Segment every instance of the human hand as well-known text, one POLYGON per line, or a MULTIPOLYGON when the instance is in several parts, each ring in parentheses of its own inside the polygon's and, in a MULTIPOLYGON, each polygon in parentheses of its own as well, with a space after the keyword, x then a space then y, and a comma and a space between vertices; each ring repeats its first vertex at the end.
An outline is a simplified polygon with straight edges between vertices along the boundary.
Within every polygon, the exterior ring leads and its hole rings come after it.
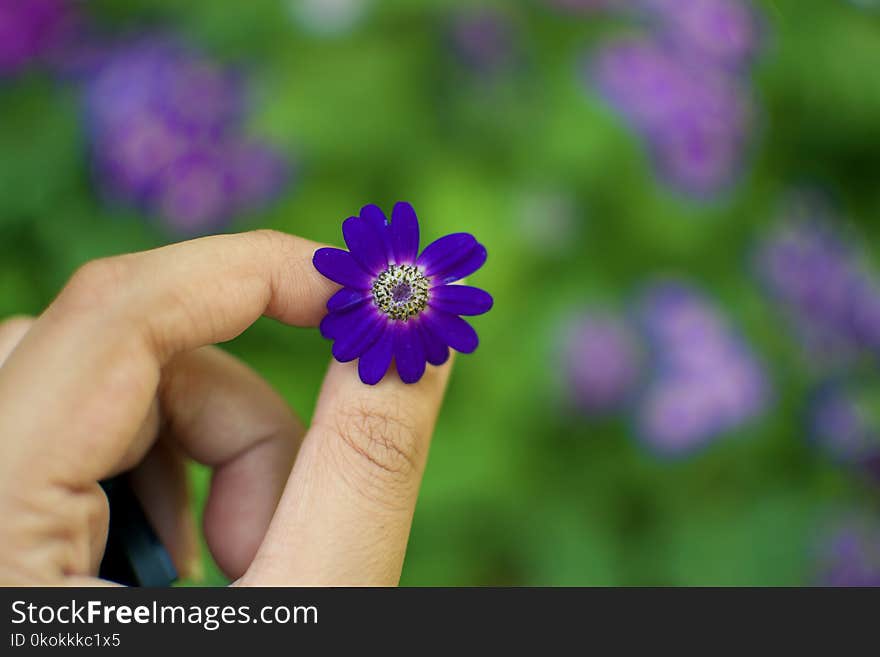
POLYGON ((189 458, 214 468, 204 516, 205 538, 220 568, 239 585, 392 585, 398 582, 430 439, 451 366, 432 367, 416 385, 406 385, 392 375, 373 388, 359 382, 356 363, 330 363, 310 428, 306 431, 281 397, 239 360, 210 345, 235 338, 263 314, 295 326, 317 326, 337 286, 315 271, 310 260, 318 244, 282 233, 259 231, 194 240, 151 251, 97 260, 82 267, 38 320, 15 319, 0 326, 0 583, 22 585, 102 584, 95 576, 103 554, 108 525, 108 504, 98 481, 132 469, 132 481, 148 515, 180 571, 191 572, 198 558, 196 535, 185 482, 185 461, 189 458))

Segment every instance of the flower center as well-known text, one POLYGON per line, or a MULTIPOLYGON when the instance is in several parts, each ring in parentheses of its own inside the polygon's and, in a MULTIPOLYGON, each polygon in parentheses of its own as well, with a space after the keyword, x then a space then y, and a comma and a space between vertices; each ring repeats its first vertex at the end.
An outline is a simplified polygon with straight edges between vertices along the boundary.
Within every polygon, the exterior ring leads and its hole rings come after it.
POLYGON ((414 265, 389 265, 388 269, 381 273, 372 284, 372 293, 375 305, 391 319, 405 321, 418 315, 424 310, 427 305, 429 290, 429 280, 414 265))

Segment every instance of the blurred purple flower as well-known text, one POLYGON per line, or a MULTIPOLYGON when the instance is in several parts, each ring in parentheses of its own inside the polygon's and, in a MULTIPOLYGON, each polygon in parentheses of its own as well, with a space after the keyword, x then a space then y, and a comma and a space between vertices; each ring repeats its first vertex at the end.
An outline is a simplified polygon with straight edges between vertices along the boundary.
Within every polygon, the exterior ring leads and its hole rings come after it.
POLYGON ((699 448, 721 434, 733 430, 759 415, 768 404, 769 388, 764 369, 740 336, 736 335, 715 307, 693 288, 680 283, 662 282, 650 287, 641 305, 641 314, 652 358, 653 376, 639 401, 637 412, 640 436, 656 452, 674 456, 699 448))
POLYGON ((880 526, 875 519, 866 517, 852 517, 838 523, 820 542, 818 552, 818 580, 822 585, 840 587, 880 587, 880 526))
POLYGON ((659 127, 671 116, 681 111, 694 87, 694 80, 687 69, 669 52, 653 41, 643 38, 632 38, 603 44, 591 65, 592 78, 601 94, 619 111, 639 128, 646 129, 659 127))
POLYGON ((131 116, 132 112, 153 114, 170 124, 179 132, 196 136, 218 136, 237 127, 244 115, 245 97, 243 85, 239 75, 188 49, 174 39, 153 36, 139 39, 111 51, 87 87, 87 103, 91 119, 102 126, 112 127, 131 116))
POLYGON ((631 397, 642 375, 642 362, 639 338, 633 329, 622 316, 611 312, 592 310, 581 314, 569 322, 564 338, 563 363, 569 394, 573 402, 588 414, 602 414, 620 409, 631 397))
POLYGON ((654 23, 662 39, 684 56, 731 68, 738 68, 750 61, 759 47, 760 35, 758 17, 748 0, 638 0, 641 8, 654 23))
POLYGON ((106 41, 104 37, 95 31, 93 27, 83 20, 74 24, 67 38, 57 45, 46 57, 47 66, 51 72, 64 82, 80 83, 95 75, 99 68, 105 63, 112 52, 112 48, 106 41))
POLYGON ((753 123, 753 110, 747 93, 738 80, 715 69, 698 66, 669 47, 649 38, 637 38, 604 44, 591 63, 591 77, 600 94, 624 117, 647 142, 661 176, 672 186, 695 196, 712 196, 732 184, 739 172, 753 123))
POLYGON ((271 201, 282 188, 288 170, 282 158, 267 146, 247 140, 241 133, 247 107, 243 77, 167 37, 150 35, 108 50, 85 83, 85 106, 97 179, 106 196, 136 205, 150 213, 158 214, 170 232, 189 235, 216 231, 236 215, 252 211, 271 201))
POLYGON ((835 223, 838 219, 821 201, 803 195, 788 202, 778 223, 760 242, 755 259, 758 276, 770 296, 780 304, 804 343, 812 365, 823 369, 848 365, 866 350, 880 348, 880 280, 873 269, 868 266, 865 256, 835 223))
POLYGON ((453 50, 462 63, 476 73, 483 75, 495 75, 511 67, 516 57, 516 41, 515 28, 509 16, 501 11, 487 7, 464 10, 453 17, 450 34, 453 50))
POLYGON ((238 139, 228 145, 225 150, 226 166, 232 181, 232 188, 236 212, 246 212, 249 208, 260 207, 269 199, 273 199, 280 195, 296 165, 284 159, 279 152, 268 145, 258 141, 238 139))
POLYGON ((871 476, 880 478, 880 422, 871 409, 870 402, 852 383, 848 385, 838 383, 823 386, 814 397, 810 413, 810 434, 814 442, 838 462, 859 468, 871 476))
POLYGON ((189 149, 163 170, 155 194, 155 205, 171 230, 184 234, 195 234, 204 231, 206 226, 212 226, 250 208, 262 205, 267 198, 273 198, 279 191, 286 177, 287 165, 275 152, 260 144, 243 142, 231 142, 220 146, 208 145, 203 148, 189 149))
POLYGON ((589 67, 591 82, 610 105, 624 117, 646 142, 658 172, 668 185, 694 197, 711 197, 723 191, 737 180, 754 127, 755 114, 751 93, 739 74, 757 50, 759 34, 757 15, 746 0, 633 0, 616 6, 631 8, 634 17, 642 17, 647 25, 648 35, 605 43, 593 57, 589 67))
POLYGON ((75 20, 74 3, 69 0, 0 0, 0 75, 17 73, 29 66, 42 61, 66 40, 75 20))
POLYGON ((234 184, 226 163, 226 155, 223 150, 209 146, 201 149, 190 149, 164 167, 158 180, 152 201, 162 217, 174 231, 184 234, 195 234, 228 218, 235 210, 234 184))

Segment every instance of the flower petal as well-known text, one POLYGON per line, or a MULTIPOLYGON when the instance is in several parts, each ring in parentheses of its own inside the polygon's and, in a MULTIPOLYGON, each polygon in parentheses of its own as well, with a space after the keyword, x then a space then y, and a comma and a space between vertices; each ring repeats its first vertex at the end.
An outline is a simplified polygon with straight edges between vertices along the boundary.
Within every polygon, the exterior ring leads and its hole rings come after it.
POLYGON ((420 320, 418 326, 422 336, 427 361, 432 365, 437 366, 442 365, 449 359, 450 353, 449 349, 445 341, 435 335, 426 322, 420 320))
POLYGON ((477 243, 472 249, 455 262, 448 263, 446 267, 434 272, 433 276, 435 283, 448 284, 468 276, 481 268, 486 261, 487 257, 487 252, 485 248, 482 244, 477 243))
POLYGON ((479 343, 479 339, 475 331, 466 321, 455 315, 435 310, 422 314, 423 321, 426 321, 431 332, 455 350, 464 353, 471 353, 476 349, 479 343))
POLYGON ((485 263, 487 255, 485 247, 477 242, 472 235, 465 233, 458 233, 446 236, 437 240, 425 248, 417 262, 429 277, 434 277, 437 283, 444 284, 458 280, 472 273, 478 269, 485 263))
POLYGON ((364 315, 365 319, 358 323, 353 331, 344 331, 338 334, 332 348, 333 357, 340 362, 348 362, 361 356, 375 343, 387 326, 388 321, 370 308, 358 309, 355 313, 364 315))
POLYGON ((366 305, 357 305, 341 312, 332 312, 325 316, 321 322, 319 328, 323 338, 334 340, 345 335, 360 333, 365 330, 376 315, 372 308, 366 305))
POLYGON ((477 245, 476 239, 468 233, 455 233, 440 238, 431 243, 423 250, 416 263, 425 271, 426 275, 430 276, 449 267, 462 258, 463 254, 468 253, 477 245))
POLYGON ((390 228, 391 241, 395 258, 396 264, 411 264, 415 262, 418 255, 419 241, 419 226, 417 216, 413 208, 409 203, 399 202, 394 206, 390 228))
POLYGON ((359 216, 367 221, 376 227, 387 227, 388 223, 387 219, 383 211, 377 205, 369 204, 362 207, 360 211, 359 216))
POLYGON ((320 273, 329 279, 342 285, 359 289, 367 289, 370 285, 370 275, 360 267, 357 262, 349 252, 334 248, 321 248, 316 251, 313 257, 313 264, 320 273))
POLYGON ((426 366, 425 348, 422 341, 421 334, 416 324, 408 322, 397 322, 395 326, 394 345, 394 357, 399 376, 403 382, 409 384, 417 382, 424 373, 426 366))
POLYGON ((332 313, 337 313, 349 309, 358 304, 370 298, 370 296, 365 290, 345 287, 334 294, 327 302, 327 309, 332 313))
POLYGON ((358 263, 369 273, 377 274, 384 270, 387 266, 386 246, 380 234, 369 221, 358 217, 351 217, 343 223, 343 236, 351 254, 358 263))
POLYGON ((366 221, 373 229, 382 242, 385 250, 385 257, 386 263, 391 261, 394 257, 391 245, 390 227, 387 219, 383 211, 378 206, 370 204, 363 207, 360 212, 360 217, 366 221))
POLYGON ((370 348, 360 357, 358 364, 358 370, 361 381, 368 385, 375 385, 383 378, 390 365, 393 353, 394 332, 390 326, 386 325, 383 332, 370 348))
POLYGON ((455 315, 479 315, 487 312, 493 307, 493 299, 488 293, 479 288, 461 285, 443 285, 432 288, 429 303, 433 308, 455 315))

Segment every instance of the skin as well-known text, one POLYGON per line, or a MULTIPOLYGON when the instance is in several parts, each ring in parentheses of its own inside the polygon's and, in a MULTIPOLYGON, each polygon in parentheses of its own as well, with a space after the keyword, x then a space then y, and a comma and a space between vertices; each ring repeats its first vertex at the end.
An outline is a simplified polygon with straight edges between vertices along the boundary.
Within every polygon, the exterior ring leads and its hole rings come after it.
POLYGON ((313 269, 311 257, 320 244, 270 230, 198 239, 150 251, 94 261, 81 268, 39 318, 12 318, 0 325, 0 583, 10 585, 106 585, 95 576, 104 549, 109 507, 97 481, 133 468, 132 480, 146 511, 182 574, 198 574, 196 530, 185 481, 185 463, 190 458, 214 469, 202 529, 219 567, 238 585, 395 585, 399 578, 429 444, 451 366, 431 367, 416 385, 404 385, 393 372, 374 388, 360 383, 354 363, 330 362, 311 425, 307 430, 277 393, 246 365, 212 345, 232 339, 263 315, 294 326, 315 327, 325 314, 325 302, 338 287, 313 269))

